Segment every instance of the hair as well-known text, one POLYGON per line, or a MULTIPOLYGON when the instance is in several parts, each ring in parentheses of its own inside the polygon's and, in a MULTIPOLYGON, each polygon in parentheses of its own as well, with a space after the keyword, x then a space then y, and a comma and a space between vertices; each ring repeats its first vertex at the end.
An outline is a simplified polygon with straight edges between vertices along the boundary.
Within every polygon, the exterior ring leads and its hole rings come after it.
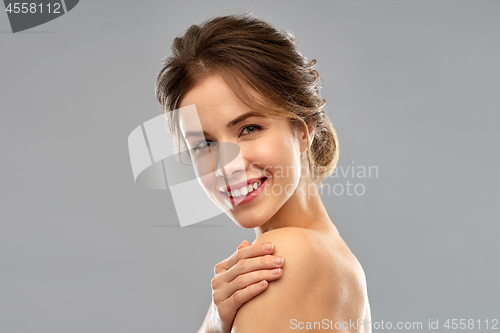
POLYGON ((179 133, 177 112, 169 112, 178 109, 181 100, 185 93, 204 78, 218 73, 227 83, 238 98, 253 111, 268 117, 287 118, 294 129, 301 129, 306 133, 309 146, 308 153, 308 167, 314 181, 324 184, 323 179, 332 173, 338 160, 338 137, 328 117, 324 112, 325 100, 321 99, 318 86, 319 74, 315 69, 316 59, 309 60, 301 54, 292 33, 280 30, 252 14, 238 14, 215 17, 199 25, 193 25, 185 31, 183 36, 175 38, 171 47, 172 55, 163 59, 162 67, 156 81, 156 96, 165 113, 169 113, 167 119, 169 130, 179 142, 180 138, 179 133), (309 142, 310 129, 315 131, 313 141, 309 142), (256 98, 248 90, 256 92, 264 98, 256 98))

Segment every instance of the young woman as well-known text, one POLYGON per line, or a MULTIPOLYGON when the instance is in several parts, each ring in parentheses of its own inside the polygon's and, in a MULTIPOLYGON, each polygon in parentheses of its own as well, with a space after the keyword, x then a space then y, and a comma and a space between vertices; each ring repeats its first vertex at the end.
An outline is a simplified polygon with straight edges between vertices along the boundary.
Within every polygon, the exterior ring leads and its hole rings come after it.
POLYGON ((293 36, 251 15, 232 15, 214 18, 200 25, 193 25, 182 36, 175 39, 172 46, 172 55, 165 60, 156 82, 157 97, 166 112, 195 105, 198 120, 193 122, 182 112, 169 112, 168 123, 170 131, 189 152, 194 166, 200 170, 204 160, 213 172, 205 172, 200 183, 211 199, 225 211, 231 219, 241 227, 255 229, 257 239, 251 244, 244 240, 233 254, 215 266, 215 276, 211 282, 213 299, 199 332, 273 333, 304 329, 310 332, 329 330, 369 332, 370 311, 364 273, 359 263, 342 239, 328 215, 318 191, 326 177, 333 171, 338 159, 338 143, 336 134, 323 109, 325 102, 320 96, 317 85, 319 76, 314 68, 315 60, 310 61, 299 52, 293 36), (223 146, 238 148, 232 158, 224 159, 223 146), (203 131, 189 131, 190 123, 199 123, 203 131))

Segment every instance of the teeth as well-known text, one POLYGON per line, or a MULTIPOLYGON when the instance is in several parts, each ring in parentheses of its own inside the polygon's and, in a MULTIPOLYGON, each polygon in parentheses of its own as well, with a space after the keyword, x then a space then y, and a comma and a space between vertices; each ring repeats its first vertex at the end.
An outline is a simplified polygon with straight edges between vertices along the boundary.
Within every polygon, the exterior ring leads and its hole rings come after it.
POLYGON ((247 186, 242 187, 238 189, 232 190, 230 194, 233 197, 244 197, 249 193, 253 192, 256 189, 261 185, 261 181, 259 180, 247 186))
POLYGON ((244 187, 240 188, 240 191, 242 196, 246 196, 248 193, 248 189, 245 185, 244 187))

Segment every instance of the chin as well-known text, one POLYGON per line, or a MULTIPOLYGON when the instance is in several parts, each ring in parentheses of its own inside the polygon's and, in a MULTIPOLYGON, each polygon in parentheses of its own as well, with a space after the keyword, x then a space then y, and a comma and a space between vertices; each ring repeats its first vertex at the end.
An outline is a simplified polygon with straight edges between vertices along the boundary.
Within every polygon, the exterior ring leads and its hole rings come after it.
POLYGON ((245 217, 230 215, 230 218, 239 226, 246 229, 252 229, 258 227, 262 225, 268 221, 270 217, 268 218, 251 216, 245 217))
POLYGON ((243 207, 236 207, 235 209, 227 211, 226 214, 239 226, 246 229, 252 229, 263 225, 269 221, 279 210, 287 201, 290 197, 280 196, 268 195, 267 199, 266 197, 267 202, 261 203, 257 206, 250 209, 240 209, 243 207))

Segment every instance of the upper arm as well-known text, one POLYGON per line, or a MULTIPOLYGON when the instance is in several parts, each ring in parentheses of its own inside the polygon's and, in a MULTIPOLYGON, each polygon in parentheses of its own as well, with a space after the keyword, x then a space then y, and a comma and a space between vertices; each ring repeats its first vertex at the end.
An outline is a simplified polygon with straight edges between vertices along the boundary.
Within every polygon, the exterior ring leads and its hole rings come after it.
POLYGON ((309 275, 310 269, 310 263, 306 262, 311 250, 307 244, 308 240, 306 235, 299 233, 294 230, 284 230, 293 228, 284 228, 266 232, 256 239, 254 243, 272 242, 275 247, 275 251, 272 255, 284 257, 283 273, 282 277, 275 281, 270 282, 266 290, 251 300, 241 306, 236 315, 233 325, 233 332, 241 333, 254 332, 279 332, 286 328, 290 328, 287 317, 293 316, 296 311, 300 311, 300 301, 301 295, 305 292, 304 283, 309 275))
POLYGON ((283 228, 264 233, 253 243, 272 242, 275 246, 274 255, 284 257, 283 275, 280 279, 270 282, 266 290, 240 307, 234 320, 232 332, 237 333, 270 333, 289 332, 292 327, 290 322, 294 319, 299 322, 330 320, 337 321, 351 318, 355 320, 361 316, 364 299, 363 287, 357 281, 362 282, 345 269, 345 263, 327 260, 321 254, 321 247, 307 231, 296 228, 283 228), (315 288, 318 284, 327 288, 315 288))

